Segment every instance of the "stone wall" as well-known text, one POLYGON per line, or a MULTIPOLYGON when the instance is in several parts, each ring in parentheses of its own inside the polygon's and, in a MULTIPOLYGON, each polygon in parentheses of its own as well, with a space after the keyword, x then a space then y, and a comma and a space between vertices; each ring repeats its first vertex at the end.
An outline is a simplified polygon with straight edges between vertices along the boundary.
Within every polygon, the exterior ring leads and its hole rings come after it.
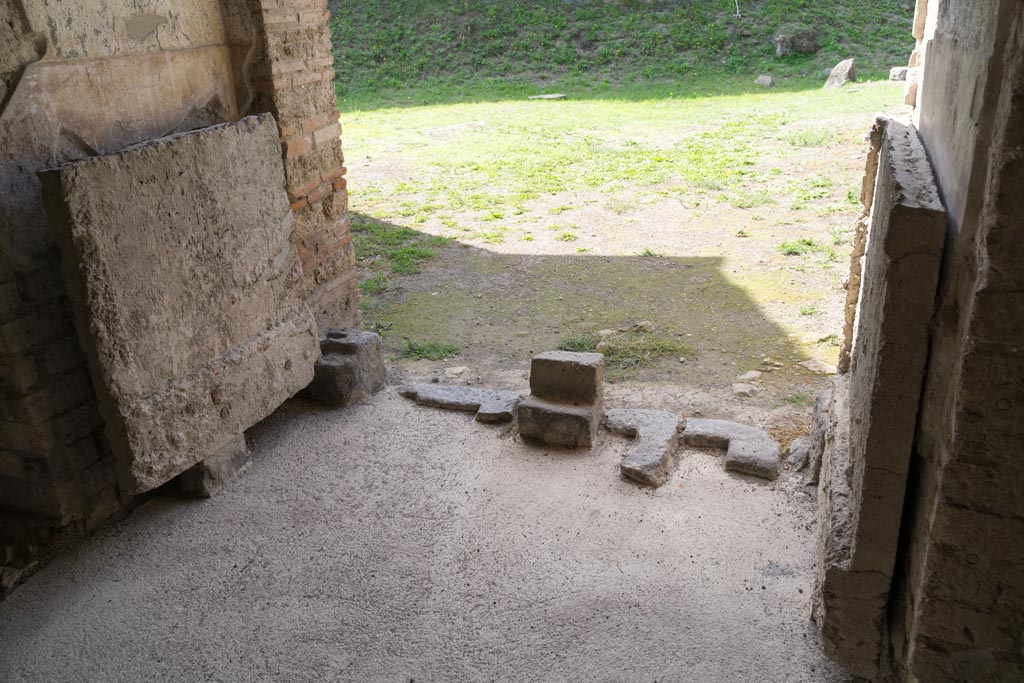
POLYGON ((14 561, 15 552, 50 536, 55 529, 89 529, 131 502, 119 494, 93 388, 71 318, 53 236, 44 213, 37 171, 173 133, 236 120, 249 113, 270 112, 277 118, 302 261, 305 296, 322 326, 357 324, 353 256, 348 234, 344 173, 334 96, 325 0, 4 0, 0 0, 0 549, 0 566, 14 561))
POLYGON ((931 2, 936 27, 927 51, 917 116, 950 216, 946 258, 908 496, 898 596, 891 609, 892 657, 898 680, 943 681, 1024 681, 1024 447, 1024 212, 1020 198, 1024 187, 1024 5, 1017 0, 931 2))
MULTIPOLYGON (((920 70, 913 115, 946 210, 943 256, 933 306, 922 300, 915 308, 935 308, 927 334, 912 342, 927 359, 920 391, 903 397, 903 407, 917 411, 914 439, 891 453, 879 443, 857 454, 849 444, 858 428, 871 430, 876 420, 847 406, 858 401, 845 390, 855 375, 866 329, 884 332, 885 317, 865 307, 863 285, 858 296, 855 332, 847 319, 848 360, 832 394, 831 411, 822 411, 824 464, 821 473, 821 586, 814 605, 829 654, 858 674, 885 681, 1024 681, 1024 366, 1024 207, 1024 5, 1018 0, 918 0, 915 30, 918 46, 911 65, 920 70), (893 526, 858 538, 866 510, 879 519, 900 520, 898 542, 892 554, 893 526), (890 485, 873 487, 878 496, 858 494, 856 484, 873 465, 890 485), (891 581, 880 564, 862 578, 852 573, 860 553, 892 566, 891 581)), ((875 265, 869 252, 864 258, 864 282, 875 265)), ((887 396, 871 395, 871 410, 883 407, 887 396)), ((885 356, 885 347, 866 350, 875 359, 885 356)), ((891 381, 903 370, 895 368, 886 373, 891 381)))

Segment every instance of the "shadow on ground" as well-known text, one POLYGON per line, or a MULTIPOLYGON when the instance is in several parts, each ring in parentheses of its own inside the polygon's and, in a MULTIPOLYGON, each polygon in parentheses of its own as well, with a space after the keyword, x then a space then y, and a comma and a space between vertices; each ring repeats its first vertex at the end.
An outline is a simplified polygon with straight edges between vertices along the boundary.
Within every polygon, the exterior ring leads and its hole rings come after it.
MULTIPOLYGON (((399 358, 409 342, 455 344, 461 352, 441 364, 411 364, 411 373, 422 375, 441 365, 467 366, 485 382, 501 380, 503 371, 527 372, 532 355, 603 330, 622 330, 647 322, 654 340, 669 349, 653 361, 637 366, 628 364, 609 367, 610 382, 634 380, 672 383, 710 391, 729 391, 737 376, 751 370, 768 370, 760 381, 766 400, 805 404, 824 380, 794 364, 807 359, 798 344, 722 271, 722 258, 639 256, 500 254, 462 243, 436 249, 437 258, 421 262, 422 273, 408 275, 388 274, 389 290, 363 297, 366 323, 382 332, 387 347, 399 358), (772 369, 766 357, 785 365, 772 369)), ((365 216, 356 216, 355 224, 385 228, 409 237, 409 243, 429 243, 431 236, 365 216)), ((364 279, 389 268, 386 254, 371 257, 362 247, 364 279)))

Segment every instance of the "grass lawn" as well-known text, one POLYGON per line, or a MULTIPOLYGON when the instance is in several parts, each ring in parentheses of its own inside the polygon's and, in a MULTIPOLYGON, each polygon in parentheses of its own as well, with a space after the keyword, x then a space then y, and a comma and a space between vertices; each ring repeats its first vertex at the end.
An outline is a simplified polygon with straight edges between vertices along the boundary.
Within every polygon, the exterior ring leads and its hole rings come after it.
POLYGON ((630 360, 613 369, 612 380, 654 379, 728 388, 737 374, 763 366, 765 356, 784 364, 773 372, 762 396, 775 404, 803 407, 822 380, 794 363, 812 358, 835 363, 844 293, 839 282, 848 269, 849 237, 857 212, 867 132, 875 113, 892 109, 901 99, 901 86, 883 82, 856 84, 838 91, 823 91, 817 82, 797 79, 773 90, 752 89, 748 79, 724 79, 690 88, 653 85, 546 101, 527 100, 540 88, 498 93, 489 102, 480 91, 472 102, 346 110, 342 118, 366 321, 383 332, 390 348, 409 357, 408 344, 455 344, 462 352, 446 363, 469 364, 481 372, 526 364, 533 352, 586 340, 596 346, 606 334, 605 352, 630 360))

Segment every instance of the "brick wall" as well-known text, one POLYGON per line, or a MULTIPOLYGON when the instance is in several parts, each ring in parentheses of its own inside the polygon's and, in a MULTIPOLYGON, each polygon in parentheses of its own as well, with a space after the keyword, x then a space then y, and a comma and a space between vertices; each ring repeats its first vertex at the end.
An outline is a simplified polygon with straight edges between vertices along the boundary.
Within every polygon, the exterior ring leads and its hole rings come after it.
POLYGON ((270 82, 266 88, 280 129, 288 192, 296 218, 297 245, 310 293, 309 302, 321 326, 336 325, 357 325, 359 321, 355 280, 355 262, 349 227, 346 183, 334 84, 334 71, 326 0, 262 0, 267 66, 263 77, 270 82))

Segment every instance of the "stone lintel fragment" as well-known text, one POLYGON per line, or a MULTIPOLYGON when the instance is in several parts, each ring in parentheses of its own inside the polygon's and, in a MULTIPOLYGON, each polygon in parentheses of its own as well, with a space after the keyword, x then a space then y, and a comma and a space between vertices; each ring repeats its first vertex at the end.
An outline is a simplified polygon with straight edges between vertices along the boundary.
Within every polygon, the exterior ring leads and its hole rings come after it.
POLYGON ((363 400, 383 388, 386 378, 386 371, 382 354, 380 336, 375 333, 356 329, 329 329, 320 343, 321 355, 315 366, 313 382, 304 390, 303 395, 313 400, 339 406, 347 406, 363 400))
POLYGON ((686 424, 685 419, 667 411, 646 409, 611 409, 605 413, 604 424, 607 430, 637 439, 619 468, 624 476, 641 484, 654 487, 662 486, 671 472, 679 442, 679 432, 686 424))
POLYGON ((729 421, 710 419, 688 419, 682 437, 685 444, 693 447, 722 449, 726 450, 725 469, 770 480, 777 478, 781 470, 781 447, 766 431, 757 428, 729 421))
POLYGON ((573 405, 548 401, 531 395, 518 404, 517 413, 520 435, 527 439, 541 441, 548 444, 572 448, 590 448, 595 442, 601 415, 601 404, 583 405, 573 405))
POLYGON ((468 386, 416 383, 399 388, 400 395, 416 401, 420 405, 452 410, 476 413, 476 420, 480 422, 508 422, 514 420, 516 407, 520 400, 519 395, 509 391, 491 390, 468 386))

